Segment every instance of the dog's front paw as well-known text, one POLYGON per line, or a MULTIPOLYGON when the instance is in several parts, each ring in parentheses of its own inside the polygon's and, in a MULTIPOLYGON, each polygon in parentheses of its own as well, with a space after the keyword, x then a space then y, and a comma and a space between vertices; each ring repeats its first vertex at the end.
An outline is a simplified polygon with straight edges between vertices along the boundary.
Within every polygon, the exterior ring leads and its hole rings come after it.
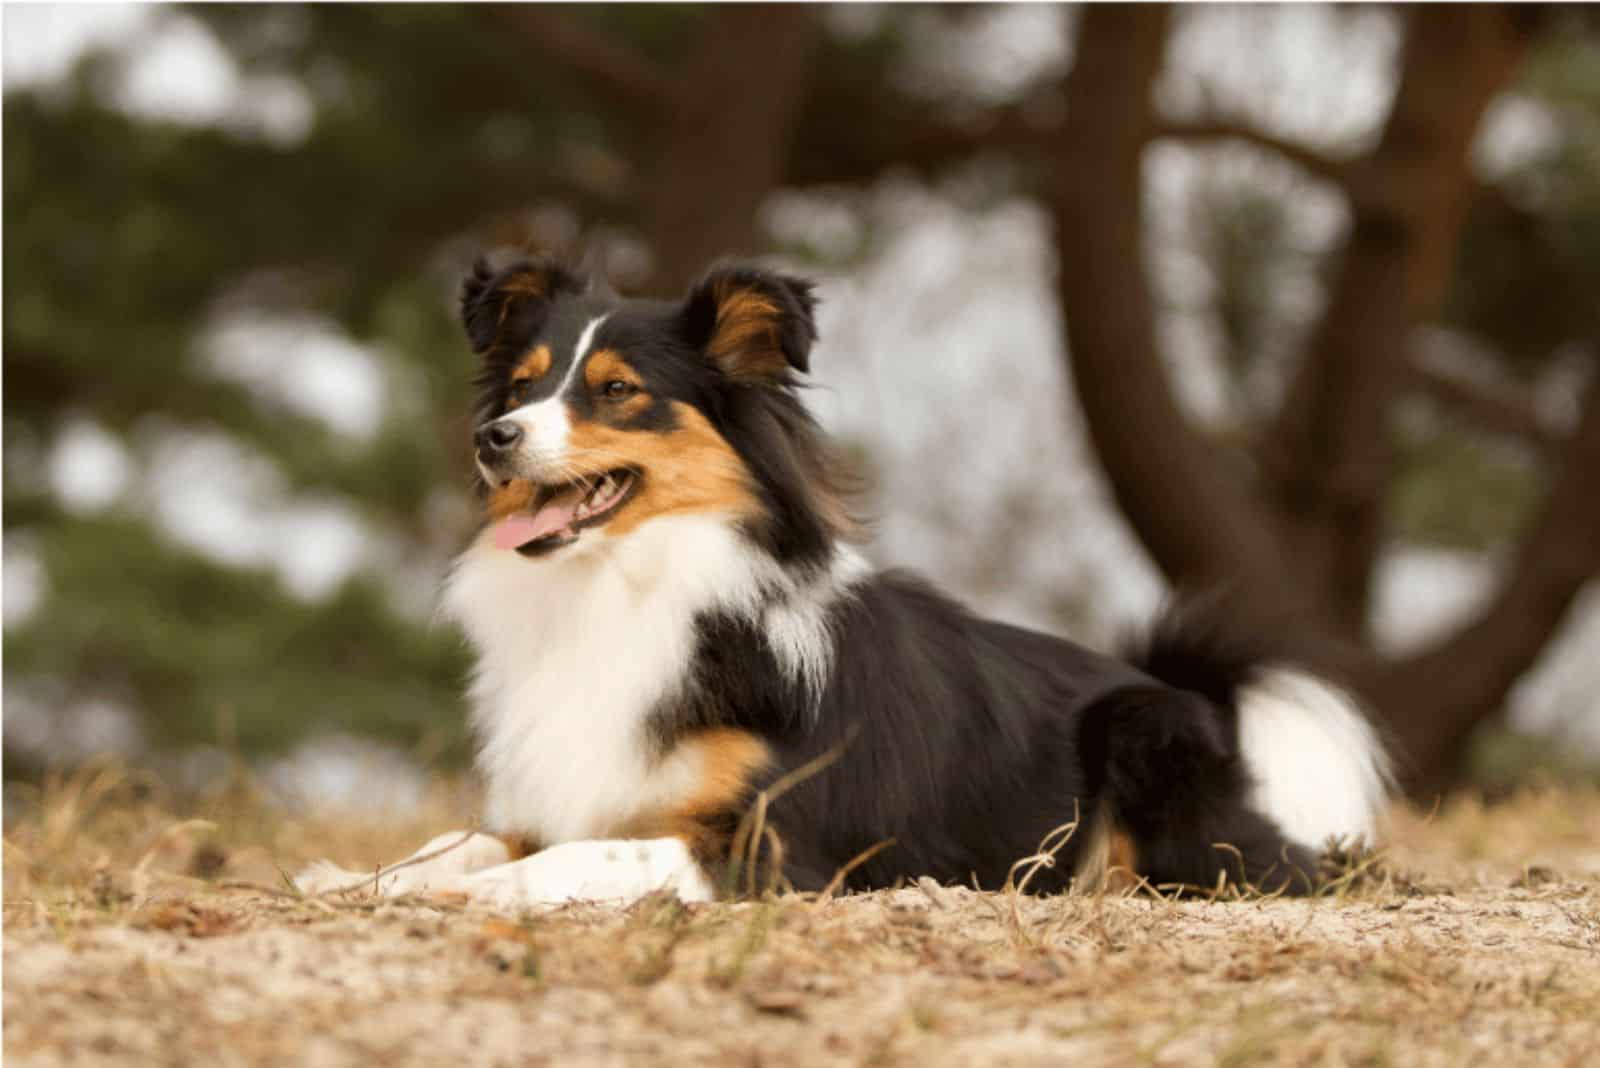
POLYGON ((294 885, 301 894, 309 896, 319 895, 341 888, 353 888, 352 892, 361 891, 370 894, 374 888, 372 879, 341 868, 329 861, 323 860, 312 863, 293 878, 294 885))
POLYGON ((664 838, 651 840, 604 840, 571 842, 551 847, 530 857, 463 877, 437 890, 464 894, 471 902, 505 912, 582 901, 628 904, 659 891, 669 891, 687 903, 714 900, 713 887, 679 838, 664 838))
POLYGON ((373 873, 358 873, 343 869, 327 861, 319 861, 302 871, 294 880, 298 890, 304 895, 318 895, 336 891, 354 897, 394 897, 456 891, 454 884, 461 877, 454 873, 431 870, 425 865, 373 873))
POLYGON ((374 872, 351 872, 326 861, 320 861, 307 868, 293 881, 303 894, 320 894, 335 890, 347 891, 353 895, 394 897, 404 895, 458 892, 455 883, 466 873, 503 864, 510 858, 505 842, 495 836, 467 831, 458 831, 437 836, 405 860, 374 872))

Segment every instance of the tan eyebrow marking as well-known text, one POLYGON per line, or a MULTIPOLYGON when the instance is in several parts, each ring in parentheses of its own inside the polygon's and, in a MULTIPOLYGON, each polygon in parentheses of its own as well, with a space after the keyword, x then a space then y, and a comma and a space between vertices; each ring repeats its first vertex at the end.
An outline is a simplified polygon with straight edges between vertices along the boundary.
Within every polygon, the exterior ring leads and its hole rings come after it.
POLYGON ((598 389, 606 383, 613 380, 625 381, 637 387, 643 387, 643 379, 633 367, 615 350, 603 349, 596 352, 589 360, 585 368, 585 383, 591 389, 598 389))

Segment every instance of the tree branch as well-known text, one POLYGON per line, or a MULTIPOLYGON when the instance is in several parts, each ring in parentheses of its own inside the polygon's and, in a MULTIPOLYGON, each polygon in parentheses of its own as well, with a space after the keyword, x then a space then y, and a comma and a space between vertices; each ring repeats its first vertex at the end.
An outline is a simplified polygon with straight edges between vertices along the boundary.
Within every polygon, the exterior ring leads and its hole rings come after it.
POLYGON ((926 169, 987 150, 1035 149, 1052 142, 1058 133, 1059 124, 1040 120, 1030 101, 1003 107, 957 122, 932 123, 910 130, 905 139, 894 147, 892 163, 926 169))
POLYGON ((1480 721, 1498 711, 1512 684, 1533 665, 1553 633, 1559 628, 1584 585, 1600 575, 1600 495, 1593 490, 1594 471, 1600 470, 1600 378, 1598 374, 1588 388, 1584 413, 1577 429, 1561 448, 1561 467, 1544 503, 1520 540, 1505 582, 1485 611, 1454 634, 1417 654, 1379 670, 1370 691, 1384 709, 1402 751, 1413 794, 1423 795, 1446 784, 1443 777, 1467 736, 1480 721))
POLYGON ((1508 386, 1490 387, 1433 366, 1420 358, 1414 358, 1405 365, 1410 386, 1428 395, 1445 407, 1463 414, 1476 425, 1491 432, 1512 437, 1536 450, 1542 456, 1553 459, 1559 457, 1566 438, 1539 415, 1531 397, 1524 391, 1508 386))
POLYGON ((1059 257, 1059 286, 1077 394, 1093 441, 1120 507, 1163 572, 1179 585, 1230 584, 1255 605, 1294 604, 1299 590, 1266 522, 1178 406, 1159 355, 1153 328, 1154 315, 1143 260, 1141 157, 1153 123, 1149 90, 1165 51, 1167 11, 1161 6, 1089 6, 1082 17, 1076 64, 1067 79, 1068 115, 1052 152, 1048 196, 1059 257))
POLYGON ((1059 109, 1049 93, 1028 94, 1022 101, 959 118, 930 114, 901 118, 872 141, 854 140, 840 149, 830 145, 831 151, 803 153, 785 175, 785 182, 799 186, 849 184, 870 181, 891 168, 907 168, 923 174, 987 151, 1033 152, 1054 142, 1061 125, 1053 113, 1059 109))
MULTIPOLYGON (((870 179, 893 165, 926 171, 986 151, 1034 151, 1055 142, 1063 124, 1053 115, 1047 95, 1040 93, 1021 101, 959 120, 930 119, 901 126, 898 137, 870 159, 830 160, 790 177, 799 184, 846 183, 870 179)), ((1348 179, 1348 162, 1296 141, 1267 132, 1248 123, 1218 118, 1153 120, 1150 138, 1189 141, 1237 140, 1262 148, 1288 161, 1310 175, 1342 187, 1348 179)))
POLYGON ((677 95, 677 81, 647 57, 617 39, 589 28, 564 5, 519 4, 496 6, 497 15, 524 34, 533 45, 587 78, 594 89, 628 111, 654 116, 670 109, 677 95))
POLYGON ((1263 149, 1292 163, 1308 174, 1341 187, 1348 181, 1348 162, 1326 154, 1308 145, 1270 133, 1246 122, 1215 117, 1194 119, 1166 119, 1158 122, 1152 132, 1152 138, 1191 141, 1236 140, 1263 149))
POLYGON ((1263 489, 1276 510, 1288 549, 1340 628, 1352 638, 1363 638, 1392 462, 1388 428, 1389 405, 1404 380, 1410 332, 1442 300, 1462 225, 1474 191, 1468 151, 1486 106, 1513 74, 1526 46, 1525 25, 1518 14, 1488 7, 1410 9, 1399 86, 1378 147, 1369 156, 1349 163, 1347 182, 1354 218, 1322 313, 1263 452, 1263 489))
MULTIPOLYGON (((1049 145, 1059 136, 1061 125, 1047 96, 1038 93, 1025 101, 957 120, 929 118, 899 123, 893 138, 876 142, 870 155, 835 152, 807 155, 785 175, 785 183, 799 186, 853 184, 872 180, 891 168, 902 167, 924 174, 987 151, 1033 152, 1049 145)), ((1348 192, 1354 162, 1245 123, 1218 118, 1157 119, 1152 128, 1151 139, 1190 142, 1234 140, 1256 146, 1297 166, 1302 172, 1348 192)), ((1527 217, 1527 211, 1513 206, 1503 189, 1489 182, 1473 181, 1472 210, 1527 217)))

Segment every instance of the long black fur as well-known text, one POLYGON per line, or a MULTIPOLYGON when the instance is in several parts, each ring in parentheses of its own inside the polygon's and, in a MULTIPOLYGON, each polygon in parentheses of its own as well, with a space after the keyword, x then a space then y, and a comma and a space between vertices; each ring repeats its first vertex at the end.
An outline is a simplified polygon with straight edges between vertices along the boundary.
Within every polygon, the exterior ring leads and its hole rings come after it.
MULTIPOLYGON (((804 717, 794 713, 804 696, 786 682, 754 629, 736 619, 707 620, 696 656, 694 695, 657 712, 665 734, 711 723, 755 729, 779 754, 762 787, 785 772, 836 752, 837 759, 775 801, 769 817, 783 839, 785 877, 799 889, 819 889, 848 861, 888 838, 896 843, 849 872, 845 885, 864 890, 919 876, 989 888, 1002 886, 1017 859, 1034 854, 1051 830, 1076 819, 1081 829, 1029 886, 1041 893, 1066 888, 1101 807, 1137 842, 1140 873, 1154 885, 1215 886, 1220 873, 1236 884, 1294 891, 1309 889, 1317 861, 1246 805, 1250 779, 1237 748, 1233 709, 1065 640, 978 618, 911 575, 889 571, 869 578, 835 608, 830 620, 839 652, 822 698, 804 717)), ((1191 681, 1218 688, 1230 681, 1225 674, 1191 681)))

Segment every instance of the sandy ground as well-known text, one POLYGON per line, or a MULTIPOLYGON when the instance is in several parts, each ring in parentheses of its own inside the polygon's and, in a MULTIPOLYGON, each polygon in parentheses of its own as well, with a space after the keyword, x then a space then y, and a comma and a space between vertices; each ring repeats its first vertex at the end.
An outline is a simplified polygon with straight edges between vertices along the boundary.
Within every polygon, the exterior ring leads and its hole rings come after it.
POLYGON ((1397 809, 1389 849, 1317 900, 1163 900, 1148 895, 1044 898, 927 885, 823 901, 785 894, 758 901, 687 907, 659 897, 623 911, 586 905, 513 917, 437 902, 306 901, 272 889, 278 870, 323 853, 360 867, 447 827, 464 796, 446 799, 417 827, 298 823, 236 802, 217 806, 211 826, 182 823, 154 800, 126 801, 118 789, 85 776, 53 784, 5 834, 4 1051, 7 1065, 126 1064, 957 1064, 1225 1064, 1600 1064, 1600 790, 1537 788, 1492 807, 1460 801, 1429 817, 1397 809))

